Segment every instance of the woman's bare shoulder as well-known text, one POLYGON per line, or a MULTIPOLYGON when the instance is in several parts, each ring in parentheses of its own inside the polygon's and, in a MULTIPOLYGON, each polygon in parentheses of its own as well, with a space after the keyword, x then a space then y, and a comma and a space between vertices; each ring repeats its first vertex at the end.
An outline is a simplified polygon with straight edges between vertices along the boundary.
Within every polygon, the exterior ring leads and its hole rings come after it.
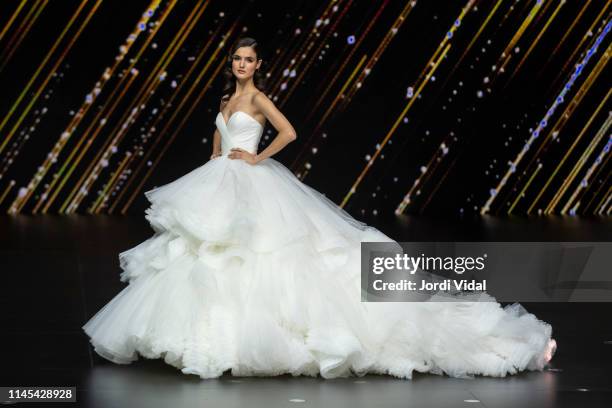
POLYGON ((251 98, 252 103, 256 104, 257 103, 261 103, 261 101, 271 101, 265 93, 261 91, 256 91, 252 96, 252 100, 251 98))
POLYGON ((258 90, 258 91, 253 92, 250 96, 248 103, 250 109, 254 116, 260 116, 260 118, 265 119, 266 116, 262 107, 262 101, 269 100, 269 99, 263 92, 258 90))

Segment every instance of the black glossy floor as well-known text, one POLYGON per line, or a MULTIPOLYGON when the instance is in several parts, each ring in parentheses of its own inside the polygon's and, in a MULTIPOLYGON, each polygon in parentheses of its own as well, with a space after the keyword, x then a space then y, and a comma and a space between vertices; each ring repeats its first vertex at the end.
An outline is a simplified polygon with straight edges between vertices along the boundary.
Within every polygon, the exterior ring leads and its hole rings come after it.
MULTIPOLYGON (((527 309, 552 324, 559 347, 550 370, 522 374, 502 379, 484 378, 465 380, 417 373, 412 381, 383 376, 327 380, 316 378, 286 376, 266 378, 224 376, 210 381, 186 375, 159 360, 141 360, 127 366, 118 366, 99 358, 89 346, 87 337, 80 329, 83 323, 126 285, 119 281, 118 253, 137 244, 153 234, 143 217, 31 216, 2 216, 0 220, 0 268, 2 272, 1 310, 2 358, 0 386, 77 386, 77 403, 48 403, 53 407, 190 407, 199 406, 222 407, 475 407, 612 407, 612 304, 578 303, 554 304, 550 303, 524 304, 527 309)), ((400 221, 367 220, 398 241, 418 240, 531 241, 610 241, 612 223, 608 220, 583 220, 555 218, 526 220, 485 218, 469 221, 430 220, 410 217, 400 221)))

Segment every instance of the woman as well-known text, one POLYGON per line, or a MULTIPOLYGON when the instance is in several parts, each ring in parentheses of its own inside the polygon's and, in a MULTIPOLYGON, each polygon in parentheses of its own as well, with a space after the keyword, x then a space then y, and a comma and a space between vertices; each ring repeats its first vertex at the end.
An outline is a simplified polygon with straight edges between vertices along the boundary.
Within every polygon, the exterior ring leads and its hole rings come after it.
POLYGON ((413 371, 460 376, 478 375, 503 376, 523 370, 541 370, 550 359, 555 349, 550 326, 515 305, 504 309, 496 302, 365 303, 360 301, 360 242, 395 242, 376 229, 358 221, 321 194, 298 180, 286 167, 270 157, 296 138, 296 130, 263 92, 260 71, 262 62, 256 41, 243 37, 232 48, 228 62, 229 83, 217 117, 211 161, 170 183, 144 193, 151 204, 145 214, 156 235, 120 255, 121 279, 130 283, 83 326, 97 352, 110 361, 126 364, 139 357, 160 358, 183 371, 204 378, 218 377, 228 370, 234 375, 276 375, 287 373, 328 378, 378 373, 411 379, 413 371), (280 132, 266 149, 256 152, 267 119, 280 132))

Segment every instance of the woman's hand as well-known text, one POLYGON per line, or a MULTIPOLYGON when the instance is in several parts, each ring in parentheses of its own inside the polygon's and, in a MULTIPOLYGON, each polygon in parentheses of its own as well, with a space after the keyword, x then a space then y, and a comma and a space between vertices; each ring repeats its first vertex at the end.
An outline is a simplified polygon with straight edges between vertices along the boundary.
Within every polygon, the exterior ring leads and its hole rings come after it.
POLYGON ((214 152, 210 157, 211 160, 217 157, 221 156, 221 152, 214 152))
POLYGON ((248 163, 252 165, 256 164, 260 161, 259 160, 256 154, 251 153, 241 148, 232 148, 229 153, 228 158, 233 159, 242 159, 248 163))

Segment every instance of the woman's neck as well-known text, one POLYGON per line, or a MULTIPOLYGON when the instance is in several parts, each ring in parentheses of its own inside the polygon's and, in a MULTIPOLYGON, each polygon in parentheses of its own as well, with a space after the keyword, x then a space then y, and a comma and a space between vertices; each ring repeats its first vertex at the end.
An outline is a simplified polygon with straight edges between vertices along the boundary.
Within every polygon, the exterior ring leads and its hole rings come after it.
POLYGON ((239 96, 257 91, 257 89, 254 85, 252 79, 245 83, 241 84, 240 82, 236 81, 236 88, 234 94, 235 96, 239 96))

